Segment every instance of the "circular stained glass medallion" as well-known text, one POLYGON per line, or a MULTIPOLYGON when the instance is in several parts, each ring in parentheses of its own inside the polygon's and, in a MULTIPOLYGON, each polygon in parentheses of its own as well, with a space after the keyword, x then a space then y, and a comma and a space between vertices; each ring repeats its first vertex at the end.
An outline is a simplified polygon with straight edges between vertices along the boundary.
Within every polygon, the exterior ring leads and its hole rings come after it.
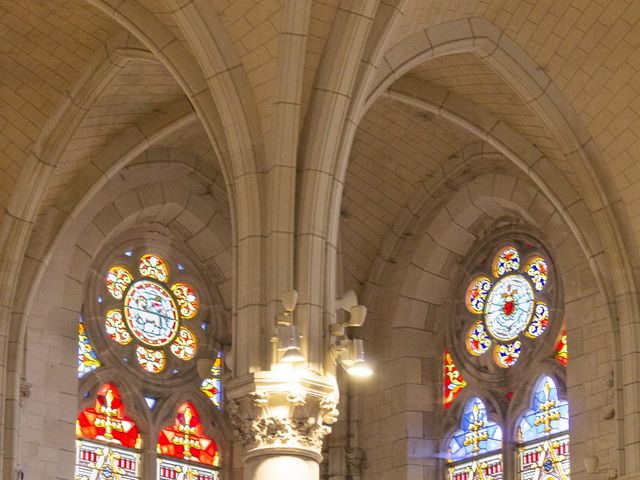
POLYGON ((129 284, 132 282, 133 278, 130 272, 126 268, 119 266, 114 266, 108 272, 106 281, 107 289, 112 296, 117 299, 122 299, 124 293, 129 284))
POLYGON ((531 318, 534 308, 534 296, 532 287, 524 277, 518 274, 513 274, 501 278, 490 292, 485 305, 485 318, 487 330, 492 337, 501 341, 509 341, 514 339, 525 329, 531 318))
POLYGON ((467 335, 467 339, 466 341, 468 350, 472 355, 477 356, 484 354, 489 348, 492 342, 486 332, 485 327, 482 321, 476 321, 471 327, 467 335))
POLYGON ((508 246, 501 250, 495 257, 493 265, 493 273, 495 277, 500 277, 512 271, 518 270, 520 266, 520 257, 517 249, 513 246, 508 246))
POLYGON ((483 313, 486 297, 492 285, 488 277, 484 276, 479 276, 472 281, 468 288, 466 295, 466 304, 469 311, 475 314, 479 314, 483 313))
POLYGON ((495 360, 498 365, 503 368, 508 368, 512 366, 517 362, 520 355, 521 347, 521 341, 516 341, 504 345, 500 344, 496 346, 495 353, 495 360))
POLYGON ((530 278, 533 283, 536 290, 541 291, 545 286, 547 282, 548 276, 548 268, 546 263, 544 259, 540 257, 535 257, 528 263, 525 269, 530 278))
POLYGON ((173 341, 179 328, 179 318, 175 302, 169 293, 161 286, 148 280, 140 280, 133 284, 127 292, 124 303, 124 313, 127 324, 131 332, 139 341, 148 346, 157 347, 166 345, 173 341))
POLYGON ((171 290, 175 296, 180 307, 180 314, 183 319, 189 319, 194 317, 197 313, 199 306, 199 301, 194 289, 186 283, 179 282, 171 285, 171 290))
POLYGON ((547 305, 541 302, 537 302, 535 306, 535 312, 534 317, 527 328, 526 335, 531 338, 536 338, 540 336, 546 329, 548 325, 549 317, 549 311, 547 305))

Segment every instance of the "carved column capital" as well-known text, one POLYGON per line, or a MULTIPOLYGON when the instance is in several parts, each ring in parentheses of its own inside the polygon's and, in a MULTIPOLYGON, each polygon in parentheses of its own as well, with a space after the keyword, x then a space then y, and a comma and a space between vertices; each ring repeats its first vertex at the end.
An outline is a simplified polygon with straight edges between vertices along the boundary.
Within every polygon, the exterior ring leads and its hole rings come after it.
POLYGON ((338 390, 335 382, 319 375, 305 371, 269 371, 256 373, 228 382, 226 391, 227 401, 226 410, 230 417, 237 436, 247 449, 247 457, 265 454, 282 454, 285 450, 292 454, 306 456, 321 462, 321 450, 325 436, 331 432, 331 424, 335 423, 339 413, 337 409, 338 390))

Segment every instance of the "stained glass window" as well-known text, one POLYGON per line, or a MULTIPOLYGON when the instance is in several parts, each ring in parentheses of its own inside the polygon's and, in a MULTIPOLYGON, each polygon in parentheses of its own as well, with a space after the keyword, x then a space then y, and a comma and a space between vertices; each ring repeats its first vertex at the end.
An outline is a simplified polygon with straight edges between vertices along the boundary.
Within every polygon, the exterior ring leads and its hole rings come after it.
POLYGON ((194 464, 189 464, 182 462, 175 461, 170 459, 160 458, 158 461, 158 480, 175 480, 179 479, 192 480, 219 480, 219 473, 217 470, 211 469, 194 464))
POLYGON ((74 480, 136 480, 140 478, 140 455, 136 452, 127 450, 110 445, 104 445, 88 441, 80 440, 76 440, 76 468, 74 480))
POLYGON ((476 321, 471 327, 467 335, 466 341, 468 352, 475 356, 479 356, 485 353, 490 347, 492 342, 487 333, 483 321, 476 321))
POLYGON ((467 383, 462 376, 455 365, 451 356, 450 352, 445 350, 444 359, 444 408, 448 409, 453 401, 462 390, 466 387, 467 383))
POLYGON ((135 424, 126 414, 125 409, 118 390, 113 384, 107 383, 100 388, 97 393, 95 406, 81 411, 76 421, 76 434, 78 438, 76 445, 76 480, 110 480, 114 479, 129 480, 135 480, 139 478, 140 456, 136 450, 141 448, 141 437, 135 424))
MULTIPOLYGON (((449 352, 445 350, 444 371, 444 407, 449 413, 463 407, 459 428, 445 445, 448 480, 503 480, 503 455, 507 454, 509 459, 517 452, 516 462, 517 478, 521 480, 569 480, 569 405, 559 398, 557 384, 550 376, 544 376, 536 382, 528 410, 514 421, 512 398, 519 395, 517 387, 527 381, 528 371, 538 371, 536 359, 549 359, 550 351, 539 348, 527 358, 527 368, 516 366, 525 352, 530 351, 537 342, 541 348, 548 343, 537 341, 552 330, 554 319, 556 292, 556 280, 547 255, 534 241, 513 239, 484 254, 479 252, 480 262, 464 284, 464 307, 456 308, 462 322, 451 322, 454 333, 459 336, 469 354, 456 359, 456 366, 449 352), (478 397, 471 398, 467 403, 456 408, 455 399, 463 388, 475 388, 474 381, 492 380, 482 387, 487 396, 493 396, 506 424, 518 426, 517 435, 509 436, 507 445, 503 444, 502 425, 489 419, 486 404, 478 397), (466 381, 461 375, 458 367, 464 367, 466 381)), ((568 356, 565 330, 550 354, 566 366, 568 356)))
MULTIPOLYGON (((204 304, 188 278, 193 274, 181 263, 170 263, 155 253, 127 250, 117 261, 106 265, 96 293, 92 288, 90 312, 99 322, 84 325, 80 319, 78 343, 78 375, 82 376, 101 365, 88 338, 97 335, 112 348, 99 358, 104 361, 115 359, 131 365, 139 375, 158 375, 158 381, 146 383, 140 394, 141 406, 149 417, 162 415, 173 386, 200 390, 218 409, 222 409, 222 386, 223 354, 219 353, 211 365, 209 378, 195 381, 192 368, 195 358, 211 355, 198 351, 200 337, 210 323, 209 319, 198 319, 204 304), (165 391, 162 386, 165 379, 169 382, 165 391), (181 384, 181 378, 192 385, 181 384)), ((165 480, 220 480, 220 457, 216 442, 205 433, 199 414, 192 402, 185 402, 178 407, 174 423, 159 431, 145 424, 143 430, 155 431, 154 438, 142 437, 135 422, 127 416, 121 394, 113 383, 105 383, 96 393, 95 404, 79 413, 76 422, 76 460, 74 480, 139 480, 144 477, 165 480)), ((87 399, 94 394, 84 386, 80 395, 87 399)))
POLYGON ((503 465, 501 452, 478 459, 475 459, 450 465, 448 469, 448 480, 502 480, 503 476, 503 465))
POLYGON ((78 334, 78 378, 82 378, 83 376, 101 366, 101 363, 96 354, 92 344, 86 334, 83 322, 80 320, 78 325, 79 329, 78 334))
POLYGON ((157 453, 162 456, 171 458, 159 458, 158 463, 158 475, 161 480, 183 478, 218 479, 219 455, 215 441, 205 434, 199 415, 194 405, 190 402, 184 402, 178 409, 174 424, 161 430, 157 444, 157 453), (180 474, 185 477, 176 476, 180 474))
POLYGON ((513 366, 517 361, 520 355, 521 347, 521 341, 515 341, 505 344, 499 344, 495 351, 495 360, 497 364, 501 367, 506 368, 513 366))
POLYGON ((570 476, 569 435, 565 434, 551 439, 547 439, 537 443, 530 444, 519 449, 519 465, 518 465, 521 480, 535 480, 541 478, 548 480, 568 480, 570 476))
POLYGON ((479 276, 470 283, 466 296, 466 303, 467 307, 471 313, 480 314, 484 311, 484 307, 487 295, 492 286, 492 284, 488 277, 484 276, 479 276))
POLYGON ((533 395, 531 409, 524 416, 520 423, 519 434, 520 439, 525 442, 556 433, 568 431, 569 423, 568 403, 559 399, 556 384, 550 376, 545 376, 537 382, 533 395))
POLYGON ((491 272, 496 279, 494 283, 488 275, 477 275, 472 278, 465 292, 465 304, 472 317, 481 316, 480 320, 473 320, 466 334, 467 351, 474 356, 484 355, 489 349, 493 348, 493 358, 499 367, 508 368, 516 364, 524 347, 523 338, 535 339, 546 331, 550 318, 550 309, 544 300, 548 282, 549 272, 546 260, 537 254, 523 266, 517 245, 509 245, 498 250, 491 264, 491 272))
POLYGON ((117 266, 113 266, 109 271, 107 275, 106 284, 108 292, 116 299, 121 299, 129 284, 132 282, 133 278, 130 272, 125 267, 117 266))
POLYGON ((502 430, 500 426, 488 418, 485 404, 477 397, 473 397, 466 405, 463 413, 460 430, 455 432, 448 445, 448 461, 449 465, 448 474, 449 480, 469 480, 469 478, 491 478, 498 480, 502 479, 502 456, 500 452, 502 445, 502 430))
POLYGON ((163 259, 154 254, 145 254, 140 258, 139 265, 139 272, 145 277, 152 278, 164 282, 168 280, 169 275, 169 271, 167 266, 163 259))
POLYGON ((189 361, 195 357, 198 344, 196 335, 183 323, 197 316, 200 303, 195 289, 187 283, 179 282, 168 285, 170 273, 166 262, 156 254, 148 253, 139 257, 138 272, 143 278, 136 279, 125 266, 117 265, 111 267, 107 273, 106 282, 107 291, 119 304, 105 313, 105 332, 111 340, 123 347, 135 341, 135 357, 139 366, 148 373, 157 374, 165 370, 168 361, 166 356, 170 351, 178 360, 189 361))
POLYGON ((521 443, 519 450, 519 468, 522 480, 531 480, 543 477, 550 480, 567 480, 569 476, 569 410, 568 403, 559 398, 557 387, 553 379, 548 376, 543 376, 537 383, 532 396, 531 409, 524 414, 520 422, 518 432, 518 438, 521 443))
POLYGON ((76 422, 76 433, 78 437, 88 439, 95 439, 133 448, 140 448, 141 440, 137 427, 133 421, 125 415, 125 408, 117 388, 113 384, 107 383, 100 388, 97 393, 95 407, 82 410, 76 422))
POLYGON ((221 380, 223 363, 223 353, 219 351, 211 368, 210 376, 202 381, 200 389, 211 401, 219 410, 222 409, 222 384, 221 380))
POLYGON ((520 266, 520 258, 518 250, 513 246, 509 246, 502 249, 496 255, 493 265, 493 273, 496 278, 503 276, 511 271, 517 271, 520 266))
POLYGON ((567 338, 567 334, 566 329, 564 329, 556 346, 555 359, 566 367, 568 364, 568 353, 567 338))
POLYGON ((548 269, 545 260, 541 257, 535 257, 530 260, 525 268, 526 272, 529 276, 534 285, 534 286, 537 291, 541 291, 545 286, 547 282, 548 273, 548 269))
POLYGON ((449 444, 448 452, 450 461, 454 461, 484 454, 490 452, 499 450, 502 445, 502 429, 494 422, 488 419, 485 404, 477 397, 473 397, 467 404, 464 410, 461 425, 461 429, 455 432, 449 444))

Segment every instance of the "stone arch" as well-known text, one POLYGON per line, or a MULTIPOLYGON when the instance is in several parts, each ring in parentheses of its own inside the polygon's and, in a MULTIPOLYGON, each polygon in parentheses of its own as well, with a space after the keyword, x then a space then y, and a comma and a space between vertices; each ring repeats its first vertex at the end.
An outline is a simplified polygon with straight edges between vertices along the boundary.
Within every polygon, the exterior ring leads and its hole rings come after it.
MULTIPOLYGON (((20 285, 35 285, 22 294, 19 311, 24 312, 14 319, 12 336, 16 354, 9 369, 18 378, 35 378, 34 386, 45 380, 34 374, 34 367, 53 360, 38 358, 38 335, 31 333, 51 328, 48 351, 61 361, 59 389, 62 394, 72 395, 75 389, 75 330, 87 272, 95 251, 99 250, 104 242, 103 236, 127 227, 140 218, 157 222, 163 219, 169 227, 176 221, 182 231, 187 232, 185 239, 194 255, 202 255, 214 267, 215 275, 224 275, 216 281, 217 298, 224 299, 224 306, 217 314, 227 326, 218 330, 217 334, 229 338, 229 309, 232 304, 229 285, 231 281, 231 227, 228 216, 224 211, 227 206, 218 204, 212 197, 201 196, 208 192, 206 177, 195 176, 192 165, 166 162, 172 172, 171 178, 167 180, 166 169, 148 170, 149 163, 143 162, 121 170, 122 176, 105 183, 93 192, 93 197, 69 217, 53 243, 37 257, 27 257, 20 285), (106 210, 117 210, 114 202, 121 198, 126 198, 127 192, 151 186, 154 190, 141 194, 130 208, 115 216, 104 215, 106 210), (48 299, 41 296, 41 284, 53 281, 57 287, 46 289, 53 291, 48 299), (25 335, 30 337, 29 357, 23 358, 21 354, 25 335), (210 244, 220 246, 219 252, 211 258, 210 244), (180 186, 194 195, 175 195, 180 186), (21 366, 24 360, 28 366, 25 373, 21 366), (198 235, 209 239, 203 244, 198 235)), ((149 153, 157 155, 156 161, 160 162, 170 157, 157 150, 149 153)), ((65 419, 68 414, 66 410, 60 413, 65 419)), ((26 404, 22 411, 30 412, 26 404)), ((67 465, 74 465, 70 458, 67 465)), ((147 155, 146 161, 154 160, 147 155)), ((50 444, 60 445, 60 441, 50 444)))
MULTIPOLYGON (((467 52, 476 53, 506 78, 517 93, 527 100, 538 116, 546 121, 566 158, 570 161, 581 185, 579 197, 581 201, 568 204, 575 219, 587 219, 584 235, 594 243, 593 256, 588 260, 603 289, 609 296, 610 321, 614 326, 614 332, 620 328, 630 333, 626 340, 619 340, 621 354, 633 348, 637 334, 638 303, 634 296, 626 293, 630 290, 637 291, 637 280, 633 268, 638 262, 632 239, 626 229, 619 203, 603 201, 606 197, 617 199, 615 192, 610 195, 607 176, 598 169, 598 152, 568 104, 546 74, 534 63, 520 47, 489 22, 483 19, 465 19, 431 27, 413 35, 389 49, 385 56, 386 65, 380 64, 377 85, 368 95, 366 103, 354 107, 346 129, 341 139, 340 157, 346 160, 357 125, 369 106, 405 73, 418 64, 436 56, 467 52), (607 273, 612 275, 610 281, 604 280, 607 273), (632 257, 631 263, 624 260, 632 257)), ((620 419, 618 442, 625 447, 620 455, 619 463, 623 471, 636 471, 637 462, 635 434, 623 433, 623 424, 620 419)), ((615 379, 621 392, 621 379, 634 361, 630 362, 624 370, 621 356, 616 361, 617 365, 615 379)), ((494 124, 487 127, 498 137, 506 137, 504 124, 497 128, 494 124)), ((638 386, 635 380, 624 388, 633 399, 638 386)), ((335 209, 330 220, 334 225, 329 230, 336 233, 339 209, 335 209)), ((462 115, 465 107, 452 103, 450 111, 462 115)), ((543 171, 550 171, 550 162, 543 158, 543 163, 537 162, 543 171)), ((617 399, 618 412, 623 416, 621 393, 617 399)), ((562 196, 565 189, 555 187, 554 194, 562 196)), ((442 98, 436 104, 440 107, 446 100, 442 98)), ((343 175, 345 170, 338 170, 338 179, 343 175)), ((513 152, 520 151, 512 145, 513 152)), ((627 412, 636 411, 632 406, 627 412)), ((437 114, 442 114, 438 107, 437 114)))
MULTIPOLYGON (((407 457, 405 468, 436 468, 442 453, 436 450, 449 423, 442 422, 437 378, 441 376, 441 353, 444 343, 442 328, 448 321, 449 303, 463 269, 460 262, 484 232, 483 225, 494 223, 504 215, 529 219, 523 226, 524 231, 536 232, 558 262, 563 288, 566 292, 565 318, 569 325, 571 334, 607 319, 607 315, 589 318, 590 326, 579 324, 585 313, 585 305, 578 305, 587 291, 593 296, 588 308, 607 309, 606 299, 595 285, 592 272, 583 253, 576 256, 576 251, 580 251, 574 236, 546 197, 538 194, 535 186, 524 176, 511 173, 484 173, 471 180, 461 180, 432 211, 420 210, 413 214, 404 231, 411 234, 388 240, 396 247, 387 251, 388 257, 378 259, 375 276, 370 277, 363 302, 370 308, 370 323, 365 326, 365 337, 368 341, 368 352, 379 352, 378 381, 360 389, 361 411, 378 412, 381 407, 376 403, 393 389, 393 395, 403 400, 393 402, 389 418, 407 425, 407 430, 395 440, 406 446, 408 452, 420 450, 422 464, 407 457), (415 430, 408 426, 415 425, 431 425, 429 431, 415 430), (583 276, 587 280, 582 284, 570 280, 583 276), (506 182, 510 182, 511 188, 497 188, 506 182), (405 401, 405 412, 398 404, 405 401)), ((368 432, 374 424, 378 428, 389 428, 372 419, 357 418, 363 425, 362 438, 369 438, 368 432)), ((579 384, 585 379, 574 375, 571 386, 576 399, 585 391, 579 384)), ((601 375, 589 388, 599 388, 607 383, 608 375, 601 375)), ((575 453, 579 459, 584 452, 579 435, 576 439, 575 453)), ((596 361, 578 358, 583 354, 577 345, 582 339, 575 336, 577 362, 596 361)), ((615 368, 616 354, 610 351, 606 368, 615 368)), ((545 338, 545 348, 552 349, 555 338, 545 338)), ((585 415, 584 407, 577 406, 572 414, 585 415)), ((467 158, 477 165, 478 152, 475 158, 468 151, 467 158)), ((483 391, 484 387, 475 382, 475 391, 483 391)), ((615 339, 611 335, 608 345, 615 345, 615 339)), ((547 371, 540 364, 535 372, 547 371)), ((504 412, 510 412, 508 404, 502 406, 504 412)))
MULTIPOLYGON (((21 173, 16 191, 21 193, 13 196, 0 235, 4 240, 3 257, 11 260, 3 264, 3 277, 8 279, 8 285, 14 285, 21 269, 33 268, 22 264, 22 259, 29 240, 41 200, 52 173, 69 140, 90 106, 98 96, 113 74, 131 58, 155 61, 159 57, 172 70, 196 107, 202 111, 211 113, 214 117, 208 124, 204 122, 218 152, 227 150, 220 147, 219 123, 215 117, 215 108, 208 103, 208 96, 196 95, 207 88, 198 78, 198 70, 187 65, 190 58, 177 41, 166 41, 172 35, 149 14, 145 15, 133 2, 127 2, 128 6, 123 8, 141 22, 153 38, 141 35, 158 49, 153 54, 144 49, 131 35, 121 34, 109 40, 97 54, 50 119, 37 140, 21 173), (163 55, 158 54, 164 48, 163 55)), ((11 379, 17 372, 9 374, 10 382, 0 398, 4 400, 6 392, 11 392, 8 398, 17 398, 18 382, 11 379)), ((10 288, 3 291, 3 305, 15 305, 14 291, 10 288)), ((9 458, 9 463, 14 461, 12 447, 7 445, 5 458, 9 458)), ((179 120, 163 134, 169 133, 171 129, 183 126, 179 120)), ((146 141, 151 139, 138 138, 143 148, 147 147, 146 141)), ((124 139, 131 140, 137 135, 125 134, 124 139)), ((5 472, 13 471, 13 465, 6 465, 5 472)), ((5 416, 5 421, 11 423, 11 412, 5 416)), ((8 318, 11 312, 5 307, 4 317, 8 318)), ((142 137, 151 132, 136 132, 142 137)), ((257 205, 250 211, 260 212, 257 205)), ((224 167, 224 157, 218 155, 222 162, 224 167)), ((192 121, 187 113, 186 122, 192 121)), ((245 203, 256 195, 244 199, 245 203)))
MULTIPOLYGON (((3 261, 0 271, 8 287, 2 291, 2 305, 15 305, 15 286, 24 266, 23 261, 38 209, 54 169, 71 137, 90 106, 100 94, 112 76, 130 59, 150 60, 150 56, 126 35, 117 35, 106 42, 104 49, 98 51, 76 83, 63 98, 56 111, 49 119, 35 143, 20 173, 17 185, 0 228, 3 261)), ((15 437, 17 433, 12 425, 17 411, 14 403, 18 397, 19 382, 15 377, 16 371, 11 370, 3 381, 5 387, 0 389, 0 408, 5 426, 13 440, 6 441, 4 432, 1 438, 4 452, 2 468, 6 475, 13 475, 15 460, 15 437)), ((20 316, 21 309, 3 307, 1 321, 7 331, 15 324, 10 316, 20 316)), ((17 345, 5 342, 1 347, 4 358, 13 358, 8 352, 17 345)))
MULTIPOLYGON (((405 73, 415 66, 436 57, 458 53, 475 53, 509 83, 518 95, 525 100, 550 129, 564 154, 577 168, 573 168, 577 176, 582 169, 588 174, 580 178, 586 190, 593 191, 595 196, 583 191, 582 198, 590 211, 604 209, 609 212, 607 219, 597 220, 596 225, 606 221, 609 228, 599 225, 598 234, 603 236, 608 229, 615 237, 609 240, 613 246, 632 245, 622 230, 622 222, 615 218, 619 213, 612 210, 604 198, 618 198, 614 193, 605 195, 603 188, 608 188, 607 176, 598 170, 597 152, 588 134, 576 117, 570 106, 552 81, 514 41, 485 19, 474 18, 454 21, 434 26, 414 34, 389 49, 384 56, 388 68, 379 72, 376 86, 370 92, 366 103, 361 110, 362 115, 375 100, 405 73)), ((512 134, 505 125, 492 124, 490 131, 498 138, 512 134)), ((486 118, 476 118, 464 127, 473 131, 476 126, 486 133, 487 129, 482 123, 486 118)), ((460 114, 469 105, 456 105, 456 99, 450 99, 451 107, 443 110, 460 114)), ((624 262, 615 259, 617 265, 622 266, 624 262)), ((442 103, 447 101, 447 97, 439 99, 442 103)), ((475 115, 480 115, 476 108, 475 115)), ((626 273, 627 281, 631 279, 626 273)))

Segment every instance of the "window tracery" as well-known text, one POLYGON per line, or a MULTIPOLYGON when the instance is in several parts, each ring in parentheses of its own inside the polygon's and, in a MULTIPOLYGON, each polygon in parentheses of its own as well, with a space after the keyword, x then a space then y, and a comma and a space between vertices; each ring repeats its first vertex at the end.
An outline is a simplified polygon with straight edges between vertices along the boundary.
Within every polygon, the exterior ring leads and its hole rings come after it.
MULTIPOLYGON (((490 267, 492 278, 487 274, 476 275, 470 282, 466 290, 465 301, 468 312, 472 315, 471 324, 466 333, 466 341, 467 351, 473 356, 482 356, 492 348, 495 364, 502 368, 510 368, 519 361, 525 338, 535 339, 541 336, 547 329, 550 318, 549 299, 546 293, 549 276, 548 261, 539 253, 528 254, 529 258, 525 264, 521 260, 520 247, 513 243, 500 248, 495 252, 490 267)), ((490 265, 486 265, 480 269, 488 269, 490 265)))
POLYGON ((126 414, 119 390, 112 383, 106 383, 97 391, 95 406, 81 411, 76 421, 76 463, 75 480, 110 480, 116 478, 123 480, 136 480, 140 478, 140 455, 139 450, 142 445, 142 439, 137 426, 126 414))
POLYGON ((539 376, 544 371, 558 372, 555 361, 567 366, 567 332, 562 325, 561 310, 557 306, 556 277, 548 254, 537 242, 519 237, 499 244, 487 252, 488 256, 476 253, 476 264, 471 266, 471 274, 462 278, 464 302, 460 301, 457 308, 458 322, 451 322, 449 343, 444 352, 443 406, 448 412, 463 388, 467 399, 459 418, 460 428, 443 444, 447 460, 447 479, 452 480, 501 480, 506 473, 508 478, 558 480, 569 480, 569 403, 559 398, 556 380, 547 373, 539 376), (482 392, 503 416, 503 421, 494 422, 488 418, 486 405, 477 394, 470 397, 468 390, 482 392), (535 387, 526 408, 511 410, 508 406, 514 401, 523 402, 518 393, 535 381, 535 387), (512 457, 515 450, 515 465, 510 461, 504 466, 503 459, 512 457), (453 361, 452 352, 456 353, 457 362, 453 361), (493 435, 488 431, 490 427, 495 429, 493 435))
POLYGON ((220 461, 217 445, 214 440, 207 436, 201 423, 199 414, 192 402, 184 402, 179 408, 173 425, 163 428, 159 435, 157 443, 157 453, 162 456, 158 461, 158 480, 172 480, 178 478, 192 478, 202 480, 217 480, 220 461))
POLYGON ((138 267, 139 274, 143 277, 138 279, 123 265, 114 265, 109 269, 106 280, 106 287, 110 296, 123 302, 106 312, 105 319, 105 330, 110 339, 123 347, 135 341, 135 357, 140 367, 148 373, 156 374, 162 372, 167 364, 166 346, 177 359, 188 361, 195 357, 198 343, 196 335, 185 325, 185 321, 194 318, 198 312, 199 300, 194 288, 186 282, 176 282, 168 286, 170 276, 167 264, 160 256, 154 253, 146 253, 140 257, 138 267))
POLYGON ((498 480, 502 478, 503 467, 502 462, 502 429, 499 425, 488 418, 485 404, 477 397, 473 397, 467 403, 464 410, 459 430, 454 433, 448 445, 448 480, 464 480, 492 478, 498 480))
POLYGON ((217 443, 205 434, 204 419, 211 420, 212 413, 222 408, 222 375, 224 359, 221 347, 214 339, 216 329, 209 329, 211 321, 203 279, 184 257, 180 262, 174 262, 165 247, 161 256, 152 249, 139 252, 132 248, 120 254, 115 253, 94 267, 103 274, 93 277, 88 287, 88 303, 79 321, 78 342, 78 375, 83 399, 90 398, 98 377, 111 379, 97 391, 95 406, 83 409, 78 416, 76 435, 76 480, 135 480, 154 477, 161 480, 178 479, 219 480, 221 461, 217 443), (124 411, 124 402, 115 384, 120 379, 133 382, 139 390, 128 394, 137 409, 142 408, 150 418, 161 418, 172 405, 165 400, 175 397, 175 391, 183 391, 183 398, 194 399, 172 407, 178 411, 174 424, 154 433, 153 423, 146 425, 142 435, 124 411), (197 376, 196 359, 206 360, 212 358, 209 378, 201 379, 197 376), (210 411, 197 410, 194 403, 197 396, 209 399, 210 411), (134 428, 137 436, 134 443, 122 436, 134 428))
POLYGON ((537 383, 532 395, 531 409, 524 414, 518 429, 518 439, 521 444, 518 450, 518 466, 521 480, 530 480, 543 477, 550 480, 568 480, 570 471, 569 452, 569 409, 568 402, 561 400, 554 380, 549 376, 544 375, 537 383))

